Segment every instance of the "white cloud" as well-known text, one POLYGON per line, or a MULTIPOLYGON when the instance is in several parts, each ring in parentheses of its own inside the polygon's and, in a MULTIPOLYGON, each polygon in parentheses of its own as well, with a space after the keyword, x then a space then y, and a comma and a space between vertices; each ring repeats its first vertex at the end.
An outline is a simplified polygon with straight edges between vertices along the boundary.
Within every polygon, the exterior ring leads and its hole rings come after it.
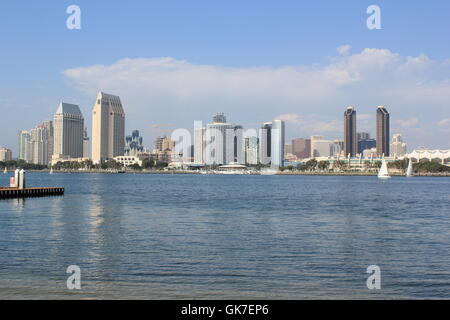
POLYGON ((341 45, 343 46, 339 46, 336 50, 339 55, 346 55, 350 52, 351 48, 351 46, 349 45, 341 45))
POLYGON ((404 128, 408 128, 417 126, 419 124, 419 120, 418 119, 413 117, 405 120, 399 120, 395 121, 400 127, 404 128))
POLYGON ((450 126, 450 118, 447 118, 443 119, 438 122, 438 126, 441 127, 446 127, 450 126))
POLYGON ((301 121, 298 114, 283 114, 276 117, 275 118, 275 119, 282 120, 288 123, 299 124, 301 121))
POLYGON ((338 48, 339 55, 322 65, 290 65, 275 67, 232 67, 196 64, 170 57, 160 58, 150 58, 122 59, 110 65, 97 65, 68 69, 63 72, 71 83, 93 99, 99 90, 121 95, 127 115, 127 127, 145 129, 150 122, 169 123, 190 128, 194 120, 208 120, 215 112, 225 111, 229 121, 244 123, 267 121, 281 114, 293 125, 301 125, 305 135, 324 132, 336 132, 336 138, 341 134, 340 122, 346 106, 353 105, 357 110, 361 124, 358 129, 364 130, 367 121, 375 120, 370 115, 375 113, 376 105, 386 105, 393 118, 402 117, 399 126, 404 128, 416 125, 420 122, 436 122, 429 114, 443 118, 448 110, 450 98, 450 66, 436 62, 424 55, 413 57, 402 56, 385 49, 367 48, 358 53, 350 54, 350 45, 338 48), (426 118, 421 115, 424 105, 428 108, 426 118), (306 127, 315 132, 306 132, 306 127), (312 117, 313 112, 320 117, 312 117))

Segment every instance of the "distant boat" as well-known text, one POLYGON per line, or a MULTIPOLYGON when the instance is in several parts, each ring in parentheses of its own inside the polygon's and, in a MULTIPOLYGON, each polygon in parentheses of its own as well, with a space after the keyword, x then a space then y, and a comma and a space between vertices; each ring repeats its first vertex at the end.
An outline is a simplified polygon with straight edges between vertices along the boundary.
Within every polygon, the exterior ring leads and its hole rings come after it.
POLYGON ((413 177, 413 168, 412 161, 410 158, 409 161, 408 167, 406 173, 406 177, 413 177))
POLYGON ((383 179, 387 179, 392 177, 389 174, 387 165, 385 160, 383 158, 382 163, 382 165, 380 169, 378 174, 378 178, 383 179))

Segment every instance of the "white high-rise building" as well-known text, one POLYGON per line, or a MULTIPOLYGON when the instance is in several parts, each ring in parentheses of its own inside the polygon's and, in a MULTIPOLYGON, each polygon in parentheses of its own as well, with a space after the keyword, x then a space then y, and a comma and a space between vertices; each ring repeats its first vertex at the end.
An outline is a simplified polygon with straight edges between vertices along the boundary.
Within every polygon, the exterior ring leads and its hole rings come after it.
POLYGON ((215 164, 218 165, 234 163, 244 164, 245 160, 243 142, 243 130, 241 126, 232 124, 226 122, 226 118, 223 114, 219 114, 214 117, 214 122, 208 124, 206 128, 205 157, 204 161, 207 165, 211 165, 215 164))
POLYGON ((404 141, 403 143, 402 135, 400 134, 395 134, 394 133, 393 138, 390 148, 390 154, 393 156, 401 157, 405 155, 407 152, 407 145, 404 141))
POLYGON ((251 137, 246 137, 244 138, 245 156, 245 163, 249 165, 257 165, 258 163, 258 138, 255 136, 249 136, 251 137))
POLYGON ((48 165, 51 160, 51 156, 53 152, 53 126, 52 121, 47 121, 30 130, 30 137, 26 153, 27 157, 27 162, 35 164, 48 165))
POLYGON ((61 102, 54 116, 54 135, 53 158, 63 158, 64 156, 72 158, 83 158, 83 144, 84 122, 83 116, 78 105, 61 102))
POLYGON ((27 154, 27 152, 29 148, 28 143, 29 145, 30 135, 29 131, 27 131, 21 130, 23 131, 19 131, 18 140, 18 159, 20 160, 24 160, 26 161, 28 159, 27 154))
POLYGON ((280 120, 275 120, 272 122, 271 139, 271 167, 278 168, 284 166, 284 159, 285 151, 284 153, 285 145, 285 125, 284 121, 280 120))
POLYGON ((92 159, 94 163, 98 163, 104 160, 111 159, 115 157, 124 155, 125 143, 125 114, 119 97, 101 92, 99 92, 95 105, 93 109, 92 128, 92 159))
POLYGON ((204 164, 205 162, 205 153, 206 131, 206 127, 200 127, 194 129, 194 163, 199 164, 204 164))
POLYGON ((337 141, 325 140, 323 136, 317 135, 313 135, 315 136, 311 136, 311 158, 337 156, 341 151, 340 141, 337 141))
POLYGON ((2 147, 0 147, 0 161, 2 162, 11 161, 12 159, 12 151, 9 149, 2 147))

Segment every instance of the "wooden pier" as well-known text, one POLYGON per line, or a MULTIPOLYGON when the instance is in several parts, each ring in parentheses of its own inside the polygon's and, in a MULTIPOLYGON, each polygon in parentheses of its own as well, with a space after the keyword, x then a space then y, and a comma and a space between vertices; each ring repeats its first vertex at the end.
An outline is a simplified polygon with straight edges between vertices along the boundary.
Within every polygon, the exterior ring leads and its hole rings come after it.
POLYGON ((34 188, 26 188, 22 189, 16 188, 0 188, 0 199, 17 198, 36 197, 51 196, 64 195, 64 188, 58 187, 36 187, 34 188))

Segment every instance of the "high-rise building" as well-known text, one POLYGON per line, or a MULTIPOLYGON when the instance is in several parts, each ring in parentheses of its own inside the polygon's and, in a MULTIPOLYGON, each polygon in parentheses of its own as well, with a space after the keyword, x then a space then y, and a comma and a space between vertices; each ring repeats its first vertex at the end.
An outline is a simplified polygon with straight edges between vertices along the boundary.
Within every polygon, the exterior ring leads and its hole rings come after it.
POLYGON ((205 164, 210 165, 214 164, 218 165, 234 163, 244 164, 245 162, 243 139, 243 130, 242 126, 237 125, 225 122, 227 118, 221 113, 220 113, 213 117, 213 122, 208 124, 206 128, 205 159, 205 164))
POLYGON ((311 136, 311 158, 324 157, 329 157, 336 156, 340 154, 342 150, 342 140, 337 140, 333 141, 329 140, 325 140, 323 136, 317 135, 313 135, 315 136, 311 136))
POLYGON ((19 131, 18 140, 18 153, 19 151, 18 158, 20 160, 27 160, 27 152, 29 148, 28 146, 30 138, 30 134, 29 131, 27 131, 21 130, 23 131, 19 131))
POLYGON ((9 149, 2 147, 0 147, 0 162, 12 161, 12 151, 9 149))
POLYGON ((262 125, 262 126, 259 133, 259 160, 261 164, 266 165, 270 163, 271 162, 272 146, 271 147, 272 141, 272 122, 267 122, 262 125))
POLYGON ((131 135, 127 136, 125 140, 126 144, 125 145, 125 155, 128 156, 137 156, 139 152, 140 153, 144 151, 143 141, 143 137, 140 136, 140 132, 138 130, 134 130, 131 135))
POLYGON ((275 120, 272 122, 271 139, 272 139, 271 144, 271 167, 278 168, 284 166, 285 144, 285 125, 284 121, 280 120, 275 120))
POLYGON ((61 102, 58 107, 54 117, 54 136, 53 157, 58 158, 63 158, 64 156, 72 158, 83 158, 83 145, 84 123, 84 118, 78 105, 61 102))
POLYGON ((125 143, 125 113, 121 102, 120 97, 100 92, 97 97, 93 110, 92 127, 92 159, 94 163, 98 163, 104 160, 124 155, 125 143))
POLYGON ((250 136, 248 137, 244 137, 245 158, 245 163, 249 165, 257 165, 258 163, 258 137, 254 136, 250 136))
POLYGON ((27 152, 27 162, 35 164, 48 165, 51 160, 51 156, 53 153, 53 126, 52 121, 47 121, 30 130, 30 138, 28 142, 27 152))
POLYGON ((352 107, 348 107, 344 114, 344 152, 345 156, 349 155, 353 157, 356 156, 357 150, 357 143, 356 120, 356 110, 352 107))
POLYGON ((376 127, 377 133, 376 144, 377 152, 378 156, 390 156, 390 144, 389 146, 390 140, 390 116, 388 110, 383 106, 379 106, 377 109, 377 120, 376 127))
POLYGON ((390 154, 393 156, 397 156, 399 157, 404 156, 407 152, 407 145, 404 141, 403 143, 402 135, 400 134, 394 134, 392 143, 390 147, 390 154))
POLYGON ((297 138, 298 139, 293 139, 291 143, 292 147, 292 152, 298 159, 302 159, 309 158, 311 155, 311 140, 309 139, 297 138))
POLYGON ((83 158, 91 158, 91 149, 90 140, 88 136, 87 129, 87 128, 84 129, 83 142, 83 158))
POLYGON ((206 132, 206 127, 199 127, 194 129, 194 162, 198 164, 202 164, 205 163, 205 154, 206 132))

